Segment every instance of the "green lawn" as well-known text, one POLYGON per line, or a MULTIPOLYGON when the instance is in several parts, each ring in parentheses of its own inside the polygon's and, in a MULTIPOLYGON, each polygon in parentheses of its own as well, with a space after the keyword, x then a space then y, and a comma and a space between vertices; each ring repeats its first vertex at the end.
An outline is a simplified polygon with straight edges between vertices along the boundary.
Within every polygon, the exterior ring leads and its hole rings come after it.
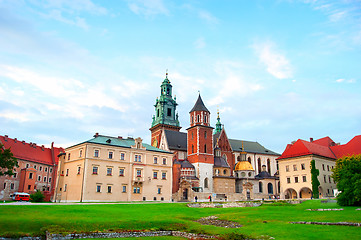
POLYGON ((179 230, 197 233, 216 234, 224 234, 233 232, 258 237, 262 235, 267 235, 279 239, 355 239, 361 237, 361 227, 335 226, 305 225, 288 224, 292 221, 314 221, 337 222, 343 221, 352 222, 361 222, 361 211, 355 211, 356 207, 344 207, 345 211, 318 212, 305 210, 309 208, 341 208, 335 203, 322 203, 318 200, 311 200, 298 205, 288 205, 278 206, 267 204, 260 207, 248 208, 188 208, 186 204, 178 203, 136 204, 75 205, 0 205, 0 236, 41 235, 47 230, 53 232, 76 232, 130 230, 179 230), (221 219, 236 221, 244 226, 238 229, 229 229, 212 226, 201 225, 192 220, 211 215, 217 215, 221 219))

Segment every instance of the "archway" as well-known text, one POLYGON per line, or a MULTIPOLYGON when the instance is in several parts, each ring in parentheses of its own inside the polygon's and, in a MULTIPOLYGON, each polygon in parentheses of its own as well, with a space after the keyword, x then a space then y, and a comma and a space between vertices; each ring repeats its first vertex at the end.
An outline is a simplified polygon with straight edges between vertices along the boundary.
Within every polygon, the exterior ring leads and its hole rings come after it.
POLYGON ((269 183, 267 184, 268 194, 273 194, 273 184, 272 183, 269 183))
POLYGON ((312 190, 310 188, 306 187, 305 187, 301 189, 299 193, 299 197, 301 198, 305 198, 310 199, 312 195, 312 190))
POLYGON ((286 189, 285 192, 285 199, 296 199, 297 197, 297 193, 294 189, 290 188, 288 189, 286 189))

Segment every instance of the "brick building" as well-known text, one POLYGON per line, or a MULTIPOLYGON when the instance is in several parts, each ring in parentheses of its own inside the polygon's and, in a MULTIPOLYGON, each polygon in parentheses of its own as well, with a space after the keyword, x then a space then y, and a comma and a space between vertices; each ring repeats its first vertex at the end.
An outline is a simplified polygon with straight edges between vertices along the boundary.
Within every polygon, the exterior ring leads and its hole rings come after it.
POLYGON ((0 176, 0 188, 3 198, 2 200, 10 200, 9 196, 15 192, 19 192, 32 193, 37 190, 43 191, 46 198, 45 200, 50 200, 55 188, 55 182, 58 163, 58 158, 57 156, 63 149, 54 147, 52 142, 50 149, 43 146, 39 146, 34 143, 27 143, 24 141, 20 141, 15 138, 13 139, 6 136, 0 136, 0 142, 7 150, 9 147, 15 158, 17 158, 19 167, 16 168, 14 176, 0 176))

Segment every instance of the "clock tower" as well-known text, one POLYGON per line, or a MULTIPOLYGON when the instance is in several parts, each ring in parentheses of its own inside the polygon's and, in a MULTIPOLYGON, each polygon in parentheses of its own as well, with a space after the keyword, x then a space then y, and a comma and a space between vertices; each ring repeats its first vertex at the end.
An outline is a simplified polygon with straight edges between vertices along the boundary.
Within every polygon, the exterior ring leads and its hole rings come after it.
POLYGON ((151 144, 155 147, 159 147, 160 140, 162 132, 166 129, 179 132, 180 128, 181 129, 178 118, 178 113, 176 113, 176 106, 178 105, 176 102, 176 97, 172 98, 172 86, 168 78, 168 73, 166 73, 166 77, 163 81, 161 85, 161 93, 159 99, 157 98, 154 106, 155 108, 155 115, 153 115, 152 125, 150 129, 151 133, 151 144))

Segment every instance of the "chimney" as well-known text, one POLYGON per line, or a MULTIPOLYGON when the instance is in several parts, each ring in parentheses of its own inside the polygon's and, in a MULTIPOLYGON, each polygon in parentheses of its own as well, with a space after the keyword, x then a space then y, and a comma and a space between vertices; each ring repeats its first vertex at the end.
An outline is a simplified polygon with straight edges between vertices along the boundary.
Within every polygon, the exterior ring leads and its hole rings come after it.
POLYGON ((8 135, 5 135, 4 138, 5 141, 9 140, 8 139, 8 135))
POLYGON ((44 150, 44 145, 42 145, 41 148, 41 150, 45 151, 44 150))
POLYGON ((96 134, 92 137, 98 137, 99 135, 99 133, 94 133, 96 134))
POLYGON ((123 137, 122 136, 118 136, 118 139, 123 139, 123 137))
POLYGON ((313 138, 310 138, 310 142, 313 142, 313 138))
POLYGON ((25 144, 25 141, 23 139, 22 143, 25 144))
POLYGON ((17 138, 14 138, 14 142, 17 143, 17 138))

